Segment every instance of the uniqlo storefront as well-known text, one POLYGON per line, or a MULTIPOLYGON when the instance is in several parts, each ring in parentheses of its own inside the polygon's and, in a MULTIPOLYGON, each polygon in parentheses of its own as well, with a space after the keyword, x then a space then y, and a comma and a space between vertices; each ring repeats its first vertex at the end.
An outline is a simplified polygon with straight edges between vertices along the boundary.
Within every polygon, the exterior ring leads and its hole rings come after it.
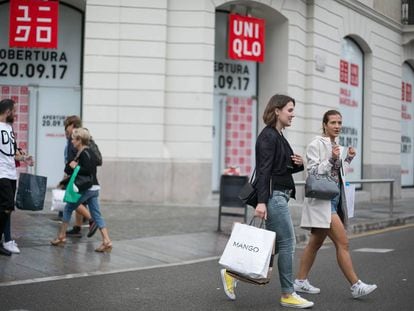
POLYGON ((64 161, 63 154, 65 143, 63 121, 66 116, 74 114, 80 115, 81 109, 81 63, 83 14, 76 9, 56 1, 8 1, 0 3, 0 98, 13 98, 17 103, 17 119, 14 125, 14 129, 17 134, 17 141, 19 146, 34 156, 36 174, 48 176, 48 186, 54 186, 62 178, 64 161))

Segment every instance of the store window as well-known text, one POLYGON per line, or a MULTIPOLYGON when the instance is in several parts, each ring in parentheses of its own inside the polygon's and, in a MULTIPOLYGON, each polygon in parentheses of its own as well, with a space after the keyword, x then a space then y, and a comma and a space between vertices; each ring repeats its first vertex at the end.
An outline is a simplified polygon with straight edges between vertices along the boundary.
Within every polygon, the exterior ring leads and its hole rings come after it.
POLYGON ((339 138, 340 144, 346 147, 352 146, 357 149, 358 155, 354 159, 348 175, 348 180, 356 180, 362 178, 362 156, 363 152, 362 147, 363 128, 362 124, 363 116, 363 107, 364 55, 359 46, 351 38, 344 38, 341 45, 340 74, 339 78, 340 82, 340 92, 339 97, 340 103, 339 108, 343 118, 343 123, 342 132, 339 138))
POLYGON ((404 62, 402 70, 401 109, 401 186, 414 186, 414 173, 413 169, 414 159, 414 154, 412 145, 414 136, 414 128, 413 119, 414 111, 412 93, 412 88, 414 84, 414 72, 411 66, 404 62))
MULTIPOLYGON (((75 114, 80 116, 81 108, 81 70, 83 19, 83 12, 60 2, 58 13, 58 38, 57 47, 47 45, 35 45, 44 42, 45 38, 49 38, 47 30, 52 26, 47 23, 47 27, 31 24, 17 25, 14 32, 9 30, 12 21, 38 21, 37 15, 40 9, 33 3, 29 3, 14 10, 10 10, 10 2, 0 2, 0 98, 13 98, 17 103, 17 119, 14 125, 17 136, 17 142, 21 148, 29 151, 35 158, 35 173, 48 177, 48 186, 53 188, 63 176, 64 160, 63 152, 66 142, 63 121, 66 116, 75 114), (34 34, 31 42, 29 34, 34 34), (26 41, 22 42, 22 34, 26 41), (37 40, 34 45, 33 38, 37 40), (19 15, 24 14, 24 19, 19 15), (16 39, 19 44, 15 45, 16 39), (20 31, 25 28, 25 32, 20 31)), ((46 16, 43 20, 55 22, 57 15, 46 16)), ((56 43, 51 36, 50 41, 56 43)), ((41 3, 42 8, 47 4, 41 3)))
POLYGON ((220 177, 224 170, 230 168, 234 168, 242 175, 250 175, 254 166, 254 147, 257 128, 257 63, 252 61, 235 60, 228 58, 228 12, 216 12, 215 60, 214 69, 214 100, 213 123, 213 158, 212 187, 214 191, 218 190, 220 177))

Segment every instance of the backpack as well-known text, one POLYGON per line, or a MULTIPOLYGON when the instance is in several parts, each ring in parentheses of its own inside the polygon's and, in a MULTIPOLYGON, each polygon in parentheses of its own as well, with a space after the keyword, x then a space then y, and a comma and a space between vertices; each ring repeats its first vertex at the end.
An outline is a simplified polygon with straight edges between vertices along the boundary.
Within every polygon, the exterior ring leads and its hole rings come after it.
POLYGON ((95 155, 97 163, 97 166, 102 166, 103 160, 102 161, 102 156, 98 146, 95 141, 91 138, 89 143, 89 147, 90 149, 95 155))

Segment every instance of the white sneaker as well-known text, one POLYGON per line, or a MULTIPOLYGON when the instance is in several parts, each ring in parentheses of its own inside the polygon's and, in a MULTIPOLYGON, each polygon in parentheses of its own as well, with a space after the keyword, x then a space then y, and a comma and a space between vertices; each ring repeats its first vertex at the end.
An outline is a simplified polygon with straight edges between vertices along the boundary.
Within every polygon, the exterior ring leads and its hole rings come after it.
POLYGON ((300 292, 312 294, 316 294, 320 293, 320 289, 316 287, 315 287, 309 283, 308 279, 303 280, 299 280, 297 278, 294 282, 294 288, 295 292, 300 292))
POLYGON ((18 249, 17 244, 14 240, 10 240, 12 241, 6 242, 3 243, 3 247, 12 253, 14 253, 19 254, 20 252, 19 247, 18 249))
POLYGON ((351 290, 353 298, 358 298, 369 294, 374 291, 377 287, 377 285, 373 284, 372 285, 368 284, 366 284, 360 280, 358 280, 358 282, 351 286, 351 290))

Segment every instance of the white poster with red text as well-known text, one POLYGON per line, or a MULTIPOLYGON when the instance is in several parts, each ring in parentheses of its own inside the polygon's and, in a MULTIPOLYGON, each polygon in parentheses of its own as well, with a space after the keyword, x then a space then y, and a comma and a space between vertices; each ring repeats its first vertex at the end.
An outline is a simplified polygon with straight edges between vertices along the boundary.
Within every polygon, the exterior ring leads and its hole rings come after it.
POLYGON ((414 70, 407 64, 403 64, 402 72, 401 107, 401 186, 410 186, 414 185, 414 171, 413 167, 414 161, 414 154, 412 145, 414 137, 414 129, 413 118, 414 112, 412 92, 412 88, 414 84, 414 70))
POLYGON ((348 39, 343 39, 341 47, 341 57, 339 66, 340 70, 339 74, 340 84, 340 90, 339 99, 340 103, 339 108, 342 115, 342 131, 339 138, 340 144, 346 147, 353 146, 357 151, 357 155, 353 160, 349 171, 347 172, 348 176, 348 180, 362 179, 362 127, 363 105, 363 54, 359 47, 353 41, 348 39))
MULTIPOLYGON (((244 50, 242 59, 229 59, 229 24, 230 14, 223 12, 216 12, 215 52, 214 75, 214 100, 213 123, 213 153, 212 186, 213 190, 218 190, 220 177, 223 172, 231 168, 237 169, 241 175, 251 175, 255 163, 254 153, 254 145, 256 140, 257 128, 257 63, 253 61, 246 61, 245 56, 252 52, 254 57, 259 56, 248 49, 253 47, 253 41, 249 41, 249 47, 244 50)), ((237 18, 238 22, 235 32, 243 34, 251 33, 244 28, 251 20, 247 18, 237 18)), ((259 35, 259 28, 252 28, 254 36, 259 35)))

